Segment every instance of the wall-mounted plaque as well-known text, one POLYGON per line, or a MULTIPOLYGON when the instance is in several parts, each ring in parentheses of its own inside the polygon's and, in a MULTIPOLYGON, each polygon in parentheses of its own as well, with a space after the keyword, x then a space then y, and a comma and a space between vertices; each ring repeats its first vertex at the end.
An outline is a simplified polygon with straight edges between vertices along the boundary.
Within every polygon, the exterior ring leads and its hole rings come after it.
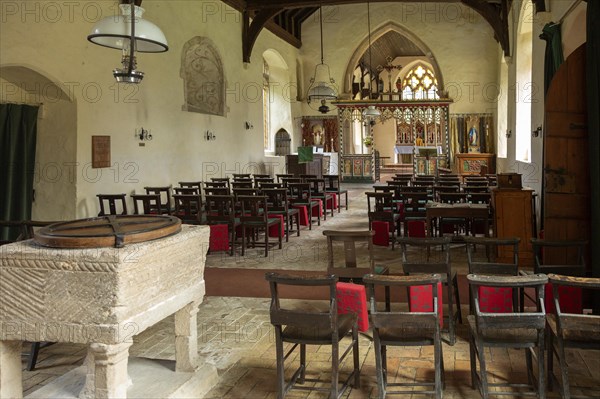
POLYGON ((103 168, 111 166, 110 143, 110 136, 92 136, 92 168, 103 168))

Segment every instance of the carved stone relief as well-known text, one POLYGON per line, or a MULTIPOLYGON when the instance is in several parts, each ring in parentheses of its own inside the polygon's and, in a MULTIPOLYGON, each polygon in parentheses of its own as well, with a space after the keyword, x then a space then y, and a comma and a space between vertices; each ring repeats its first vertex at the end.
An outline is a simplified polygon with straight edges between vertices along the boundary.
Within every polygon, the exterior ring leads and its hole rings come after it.
POLYGON ((182 53, 180 75, 184 82, 184 104, 181 108, 185 111, 216 115, 225 116, 225 83, 224 70, 221 58, 216 48, 211 40, 206 37, 196 36, 188 41, 183 47, 182 53))

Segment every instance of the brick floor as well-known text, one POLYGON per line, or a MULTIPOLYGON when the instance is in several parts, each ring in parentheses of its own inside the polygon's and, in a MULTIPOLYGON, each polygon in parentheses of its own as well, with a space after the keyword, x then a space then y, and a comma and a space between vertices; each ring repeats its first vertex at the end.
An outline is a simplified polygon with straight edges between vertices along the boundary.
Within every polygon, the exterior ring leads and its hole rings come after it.
MULTIPOLYGON (((229 297, 206 297, 198 314, 198 350, 202 361, 215 365, 221 379, 205 398, 276 398, 274 334, 269 321, 269 300, 265 298, 229 297)), ((282 250, 272 250, 268 258, 261 257, 262 249, 255 253, 250 249, 248 256, 229 256, 223 253, 209 254, 206 267, 321 271, 326 270, 323 229, 367 229, 365 192, 370 186, 350 186, 350 209, 327 219, 320 227, 314 226, 312 231, 302 230, 300 240, 293 234, 282 250)), ((36 371, 23 373, 25 394, 30 393, 81 364, 87 349, 82 345, 59 343, 43 349, 40 354, 36 371)), ((459 325, 457 343, 453 346, 443 345, 446 386, 444 392, 444 398, 479 398, 479 394, 470 388, 470 367, 466 325, 459 325)), ((433 352, 431 347, 413 347, 409 348, 389 348, 388 353, 388 375, 391 382, 408 382, 433 378, 433 352)), ((130 353, 134 356, 173 360, 175 351, 173 331, 173 318, 169 317, 135 337, 130 353)), ((490 380, 497 382, 504 380, 516 381, 526 379, 524 353, 516 350, 499 349, 485 352, 489 360, 490 380)), ((597 385, 600 378, 600 353, 569 351, 568 355, 574 393, 578 392, 577 386, 597 385)), ((376 387, 375 362, 372 343, 366 336, 360 336, 361 387, 347 391, 343 398, 375 398, 379 394, 376 387)), ((309 347, 307 351, 308 375, 328 383, 330 369, 330 351, 328 347, 309 347)), ((375 255, 378 262, 384 262, 395 272, 401 271, 400 252, 377 246, 375 255)), ((462 275, 467 274, 465 248, 458 246, 452 249, 453 266, 462 275)), ((328 394, 292 390, 288 398, 322 398, 328 394)), ((285 369, 288 379, 297 364, 292 360, 285 369)), ((463 315, 467 314, 467 297, 462 295, 463 315)), ((344 364, 341 371, 347 375, 351 364, 344 364)), ((550 393, 548 397, 558 397, 556 393, 550 393)), ((27 360, 23 356, 23 368, 27 360)), ((424 396, 415 394, 415 398, 424 396)))

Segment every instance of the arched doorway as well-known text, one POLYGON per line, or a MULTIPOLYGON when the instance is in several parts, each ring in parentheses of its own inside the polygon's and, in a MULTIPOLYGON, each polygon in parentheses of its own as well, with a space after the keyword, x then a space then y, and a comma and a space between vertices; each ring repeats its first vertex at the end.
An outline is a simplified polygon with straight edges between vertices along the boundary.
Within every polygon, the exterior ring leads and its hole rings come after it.
POLYGON ((76 207, 76 186, 79 168, 76 161, 77 145, 77 108, 73 93, 66 86, 32 66, 14 65, 0 65, 0 82, 3 88, 1 101, 5 103, 20 104, 28 104, 38 106, 37 135, 35 157, 34 180, 33 186, 34 194, 31 213, 31 218, 35 220, 61 220, 74 219, 76 207))

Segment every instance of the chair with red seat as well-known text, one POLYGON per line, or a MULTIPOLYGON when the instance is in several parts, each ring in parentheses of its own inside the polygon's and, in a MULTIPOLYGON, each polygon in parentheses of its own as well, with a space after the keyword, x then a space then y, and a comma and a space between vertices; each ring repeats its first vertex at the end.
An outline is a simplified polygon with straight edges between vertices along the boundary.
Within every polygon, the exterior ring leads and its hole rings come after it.
POLYGON ((366 192, 368 209, 369 226, 372 231, 375 227, 374 222, 382 222, 383 226, 387 227, 388 239, 392 244, 392 250, 395 247, 396 237, 400 235, 401 225, 400 215, 397 211, 396 205, 393 201, 394 194, 391 192, 366 192))
POLYGON ((235 198, 231 195, 207 195, 205 198, 206 220, 209 225, 227 225, 228 229, 228 234, 230 238, 230 255, 235 254, 236 234, 236 227, 241 224, 240 219, 235 216, 235 198))
MULTIPOLYGON (((264 253, 266 258, 268 256, 269 244, 269 236, 268 232, 270 227, 275 226, 279 229, 281 228, 281 221, 279 218, 269 217, 269 213, 267 201, 267 197, 263 195, 247 196, 240 195, 236 199, 241 205, 241 213, 239 216, 242 232, 242 257, 245 253, 246 245, 246 232, 249 228, 253 233, 264 229, 264 243, 265 249, 264 253)), ((282 239, 281 234, 278 234, 278 248, 282 249, 282 239)), ((255 235, 251 234, 253 245, 257 245, 254 240, 255 235)))
MULTIPOLYGON (((449 339, 449 344, 454 346, 456 339, 456 323, 462 323, 462 317, 457 272, 451 268, 450 249, 450 245, 451 241, 450 237, 432 238, 409 238, 403 237, 398 239, 398 243, 401 245, 402 253, 402 264, 404 273, 408 275, 419 274, 428 274, 433 273, 438 274, 442 277, 441 281, 446 288, 447 292, 445 301, 448 305, 447 328, 449 339)), ((409 305, 411 305, 411 297, 409 297, 409 305)))
POLYGON ((181 219, 183 223, 190 224, 201 224, 203 221, 203 216, 202 209, 203 207, 201 194, 174 194, 173 197, 175 207, 173 215, 181 219))
POLYGON ((474 300, 473 314, 468 317, 469 327, 470 358, 472 389, 479 389, 481 396, 486 399, 491 395, 534 395, 541 399, 545 398, 546 379, 545 364, 545 335, 546 315, 544 307, 544 287, 548 280, 547 276, 542 274, 514 276, 485 275, 469 274, 467 277, 474 300), (489 348, 495 347, 521 349, 525 350, 527 368, 527 383, 510 379, 506 382, 488 382, 488 374, 486 358, 490 355, 489 348), (531 310, 520 312, 515 306, 508 312, 499 314, 487 311, 482 308, 480 294, 483 287, 514 290, 533 289, 536 293, 536 307, 531 310), (534 374, 533 367, 534 353, 537 361, 537 381, 534 374), (512 391, 498 391, 503 387, 510 387, 512 391), (479 371, 476 369, 479 362, 479 371), (518 389, 518 393, 513 390, 518 389))
POLYGON ((275 331, 276 364, 277 372, 277 398, 282 399, 290 389, 315 390, 324 392, 331 398, 340 398, 351 383, 355 389, 360 387, 360 371, 357 317, 355 313, 338 314, 336 290, 337 277, 332 275, 326 276, 296 276, 267 273, 265 277, 269 283, 271 294, 270 319, 275 331), (330 387, 321 387, 322 380, 306 378, 307 371, 306 352, 306 345, 326 345, 331 347, 330 365, 320 370, 312 370, 312 373, 331 372, 330 387), (326 312, 317 307, 295 306, 287 301, 281 300, 282 287, 296 286, 312 292, 316 290, 327 290, 328 305, 326 312), (286 384, 285 376, 285 360, 295 358, 290 356, 299 345, 300 351, 299 358, 300 364, 286 384), (340 385, 340 366, 352 351, 353 368, 346 380, 340 385), (351 333, 351 339, 348 345, 340 347, 340 342, 351 333), (286 353, 283 343, 288 343, 292 346, 286 353))
MULTIPOLYGON (((547 314, 548 338, 548 381, 550 391, 556 383, 563 399, 568 399, 572 396, 570 390, 569 366, 565 349, 572 348, 587 350, 600 350, 600 316, 591 314, 583 314, 582 309, 566 309, 563 305, 565 296, 569 296, 569 291, 574 288, 587 291, 600 291, 600 278, 592 278, 564 276, 551 273, 547 276, 552 287, 555 314, 547 314), (554 355, 559 361, 561 377, 560 382, 554 375, 554 355)), ((585 391, 594 391, 594 396, 588 397, 600 397, 600 386, 594 387, 577 387, 585 391)))
POLYGON ((441 280, 439 275, 383 276, 378 276, 370 274, 363 279, 367 287, 369 301, 370 321, 373 329, 374 347, 376 363, 376 369, 379 398, 384 398, 387 393, 408 395, 419 394, 433 394, 438 399, 442 398, 442 393, 444 385, 444 371, 442 345, 440 334, 440 325, 438 309, 438 287, 441 280), (434 382, 426 382, 388 383, 387 356, 387 346, 425 346, 434 346, 434 382), (382 287, 389 291, 393 288, 405 289, 411 287, 428 287, 432 293, 430 309, 417 312, 400 311, 387 307, 384 312, 377 303, 375 293, 376 289, 382 287), (387 392, 388 388, 394 386, 406 387, 408 389, 400 391, 387 392), (412 389, 416 386, 432 387, 425 391, 412 389))

